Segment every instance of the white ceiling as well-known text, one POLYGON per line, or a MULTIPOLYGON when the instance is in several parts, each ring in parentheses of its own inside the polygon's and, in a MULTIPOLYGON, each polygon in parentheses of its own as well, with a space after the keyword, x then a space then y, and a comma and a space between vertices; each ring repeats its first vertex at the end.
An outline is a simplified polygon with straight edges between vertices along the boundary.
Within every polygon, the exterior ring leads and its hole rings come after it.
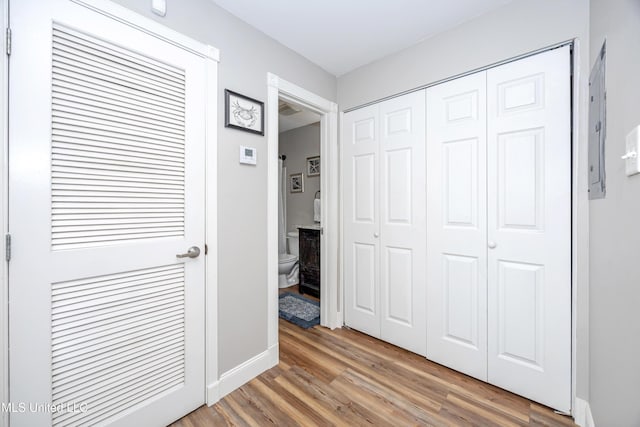
POLYGON ((439 33, 512 1, 508 0, 312 0, 213 0, 216 4, 333 74, 338 76, 415 44, 424 39, 439 33))
POLYGON ((321 116, 295 103, 279 99, 279 132, 282 133, 294 129, 318 122, 321 120, 321 116))
POLYGON ((319 122, 321 119, 320 115, 306 110, 303 110, 298 113, 289 116, 279 115, 279 133, 305 126, 314 123, 319 122))

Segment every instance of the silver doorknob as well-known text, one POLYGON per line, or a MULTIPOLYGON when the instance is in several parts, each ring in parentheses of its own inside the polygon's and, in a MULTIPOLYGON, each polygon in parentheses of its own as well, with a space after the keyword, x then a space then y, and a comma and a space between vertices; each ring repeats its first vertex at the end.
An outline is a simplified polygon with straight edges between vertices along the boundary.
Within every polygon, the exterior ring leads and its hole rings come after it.
POLYGON ((200 251, 199 247, 195 246, 191 246, 186 253, 176 255, 177 258, 196 258, 200 255, 200 251))
POLYGON ((491 241, 489 241, 488 244, 488 248, 492 249, 496 248, 497 244, 495 242, 491 241))
POLYGON ((376 239, 377 238, 379 237, 379 233, 375 232, 377 233, 373 233, 373 235, 376 239))

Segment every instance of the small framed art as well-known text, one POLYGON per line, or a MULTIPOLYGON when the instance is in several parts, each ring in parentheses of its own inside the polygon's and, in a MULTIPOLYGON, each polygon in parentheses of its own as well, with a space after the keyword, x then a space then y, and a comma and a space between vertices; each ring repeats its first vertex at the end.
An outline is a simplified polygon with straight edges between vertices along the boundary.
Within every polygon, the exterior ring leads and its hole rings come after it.
POLYGON ((313 156, 315 157, 310 157, 306 159, 307 163, 307 176, 311 177, 320 175, 320 156, 313 156))
POLYGON ((261 135, 264 135, 264 103, 232 91, 225 88, 225 127, 237 129, 261 135))
POLYGON ((300 193, 304 192, 304 185, 303 174, 301 173, 297 173, 295 174, 291 174, 290 177, 290 192, 293 193, 300 193))

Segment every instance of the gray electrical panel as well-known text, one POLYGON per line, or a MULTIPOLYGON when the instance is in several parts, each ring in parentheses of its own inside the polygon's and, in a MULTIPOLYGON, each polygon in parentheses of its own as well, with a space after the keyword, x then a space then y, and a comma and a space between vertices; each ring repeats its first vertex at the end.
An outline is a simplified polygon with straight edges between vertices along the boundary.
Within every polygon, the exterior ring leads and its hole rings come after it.
POLYGON ((605 78, 606 40, 603 45, 596 61, 591 71, 589 82, 589 95, 590 99, 589 108, 589 149, 588 153, 589 169, 589 199, 597 199, 604 198, 606 193, 605 154, 606 126, 606 91, 605 78))

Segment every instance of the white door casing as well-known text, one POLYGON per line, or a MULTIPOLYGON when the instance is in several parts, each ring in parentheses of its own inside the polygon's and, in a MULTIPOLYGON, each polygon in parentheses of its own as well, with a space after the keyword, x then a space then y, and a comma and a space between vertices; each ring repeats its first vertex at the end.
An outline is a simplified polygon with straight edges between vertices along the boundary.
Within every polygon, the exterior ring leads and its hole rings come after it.
POLYGON ((204 163, 206 66, 202 58, 125 24, 66 0, 44 2, 23 1, 12 4, 11 15, 14 47, 10 66, 13 77, 10 87, 10 230, 13 240, 10 276, 10 392, 12 401, 60 405, 76 403, 78 411, 11 413, 11 425, 67 425, 71 423, 125 425, 158 425, 170 422, 204 403, 204 257, 179 259, 175 256, 196 245, 204 252, 204 163))
POLYGON ((425 312, 426 286, 426 256, 425 167, 425 91, 418 91, 413 93, 386 101, 379 105, 379 140, 380 144, 379 167, 379 256, 379 288, 381 327, 380 337, 384 340, 421 355, 426 356, 426 316, 425 312))
POLYGON ((321 238, 321 279, 320 324, 331 329, 342 326, 341 300, 342 295, 339 291, 339 238, 340 234, 339 205, 338 109, 337 104, 286 80, 272 73, 267 73, 267 115, 268 197, 268 230, 267 234, 269 275, 268 284, 268 347, 273 348, 278 345, 278 316, 277 228, 278 125, 278 102, 281 98, 320 115, 321 137, 321 155, 323 162, 321 180, 322 229, 321 238))
POLYGON ((571 410, 571 147, 570 48, 566 46, 491 69, 487 71, 488 164, 488 376, 491 383, 565 412, 571 410))
POLYGON ((426 255, 425 226, 424 124, 425 116, 424 90, 345 114, 343 128, 343 160, 345 320, 348 326, 425 356, 425 260, 426 255))
POLYGON ((427 358, 482 380, 487 381, 487 307, 486 185, 486 72, 481 72, 444 83, 427 89, 427 302, 427 358))

